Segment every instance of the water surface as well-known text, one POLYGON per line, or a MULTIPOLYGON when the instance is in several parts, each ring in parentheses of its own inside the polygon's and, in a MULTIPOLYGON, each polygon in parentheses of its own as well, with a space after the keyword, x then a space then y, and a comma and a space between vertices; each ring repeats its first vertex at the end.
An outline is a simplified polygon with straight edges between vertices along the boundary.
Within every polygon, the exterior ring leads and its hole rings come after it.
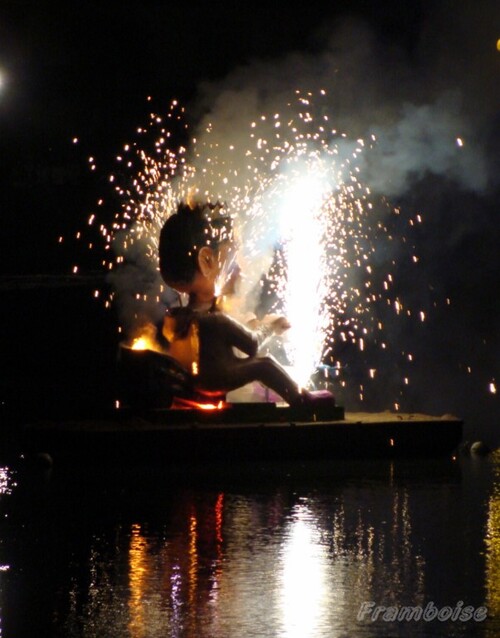
POLYGON ((49 472, 9 462, 0 471, 0 636, 125 638, 204 637, 231 638, 366 636, 500 636, 500 461, 493 458, 446 461, 339 463, 329 468, 255 468, 254 475, 217 477, 210 473, 191 481, 189 472, 177 476, 159 468, 54 468, 49 472), (428 608, 488 607, 488 618, 483 621, 391 621, 359 614, 363 602, 398 610, 403 606, 428 608))

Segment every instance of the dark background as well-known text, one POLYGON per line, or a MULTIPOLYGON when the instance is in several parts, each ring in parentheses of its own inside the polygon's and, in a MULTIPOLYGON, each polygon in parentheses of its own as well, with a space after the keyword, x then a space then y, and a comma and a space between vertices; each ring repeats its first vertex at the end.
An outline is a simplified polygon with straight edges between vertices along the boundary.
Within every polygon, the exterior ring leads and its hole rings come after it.
POLYGON ((174 97, 188 105, 196 103, 201 83, 220 80, 237 67, 259 60, 273 61, 291 51, 314 53, 322 50, 325 41, 345 16, 359 15, 376 30, 378 37, 398 45, 411 54, 419 36, 419 26, 425 15, 425 2, 373 2, 367 1, 313 2, 304 7, 282 2, 260 4, 232 3, 183 3, 148 1, 127 8, 115 0, 105 2, 5 1, 0 9, 0 67, 4 69, 6 84, 0 98, 0 127, 2 192, 0 201, 3 215, 1 270, 7 274, 57 271, 64 266, 52 243, 60 235, 77 229, 94 199, 93 189, 103 185, 89 178, 87 158, 91 155, 101 160, 99 172, 103 183, 107 174, 101 169, 151 109, 145 98, 153 95, 155 108, 161 112, 174 97), (76 136, 81 142, 75 147, 70 141, 76 136))
MULTIPOLYGON (((394 200, 410 210, 432 211, 418 247, 426 264, 424 276, 438 285, 440 295, 453 298, 453 307, 439 311, 433 325, 417 335, 401 329, 394 339, 411 339, 422 363, 415 373, 416 385, 403 408, 436 413, 455 412, 465 417, 470 436, 498 441, 499 399, 488 391, 489 381, 498 382, 499 326, 498 322, 499 276, 498 172, 499 104, 491 79, 498 79, 500 53, 485 65, 470 66, 471 50, 487 43, 480 35, 499 19, 492 3, 484 2, 483 21, 468 20, 467 11, 482 3, 462 3, 463 17, 455 15, 456 3, 411 0, 312 2, 294 7, 284 2, 259 4, 143 2, 131 8, 119 2, 4 0, 0 8, 0 67, 5 79, 0 94, 0 183, 1 363, 0 400, 9 418, 26 411, 36 415, 48 407, 65 409, 107 405, 115 393, 113 372, 118 338, 113 314, 91 298, 92 289, 103 282, 97 260, 70 239, 82 227, 95 200, 106 187, 107 165, 136 126, 144 123, 151 108, 146 96, 152 96, 155 110, 162 112, 174 97, 186 104, 190 113, 199 117, 207 106, 207 86, 224 86, 224 79, 239 67, 272 66, 289 53, 319 57, 334 33, 345 24, 362 24, 377 42, 377 50, 392 52, 389 59, 402 60, 409 74, 418 75, 419 85, 432 93, 438 83, 460 86, 464 93, 464 111, 473 123, 492 177, 484 190, 473 192, 445 177, 423 175, 394 200), (88 169, 88 156, 96 157, 98 169, 94 175, 88 169), (67 278, 76 262, 81 265, 80 277, 67 278)), ((387 89, 383 102, 392 102, 387 89)), ((359 69, 352 77, 364 77, 359 69)))

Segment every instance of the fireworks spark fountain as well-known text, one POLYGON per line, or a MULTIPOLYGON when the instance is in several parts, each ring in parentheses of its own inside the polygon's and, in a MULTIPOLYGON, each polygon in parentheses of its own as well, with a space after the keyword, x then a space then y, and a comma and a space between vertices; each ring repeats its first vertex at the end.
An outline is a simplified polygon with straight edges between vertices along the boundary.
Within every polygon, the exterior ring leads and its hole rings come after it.
MULTIPOLYGON (((414 266, 419 262, 406 235, 422 221, 420 215, 405 221, 405 228, 397 237, 388 218, 401 216, 381 198, 375 198, 361 180, 364 158, 377 141, 352 140, 332 127, 324 90, 315 95, 298 91, 280 112, 264 113, 257 119, 248 121, 246 130, 235 131, 233 144, 219 134, 217 127, 210 122, 183 147, 172 130, 187 132, 184 110, 175 100, 164 118, 152 112, 148 127, 137 129, 137 140, 125 145, 109 178, 114 195, 108 208, 118 207, 111 223, 98 226, 106 256, 102 265, 107 270, 112 289, 104 304, 117 304, 121 321, 120 329, 129 341, 142 335, 145 326, 156 323, 176 295, 162 283, 158 270, 157 246, 159 230, 181 199, 221 201, 232 216, 240 242, 239 261, 243 275, 236 301, 239 312, 256 310, 268 279, 269 311, 284 312, 293 326, 283 346, 297 382, 305 387, 316 367, 323 361, 342 366, 340 346, 348 344, 366 357, 367 343, 383 351, 389 346, 380 309, 388 307, 397 316, 425 317, 425 310, 408 308, 396 294, 395 275, 391 273, 397 250, 406 250, 405 259, 414 266), (282 254, 277 266, 273 261, 277 251, 282 254)), ((364 385, 375 377, 376 366, 367 360, 365 378, 360 382, 359 397, 363 399, 364 385)), ((88 222, 91 227, 98 223, 99 215, 93 211, 88 222)), ((406 352, 396 355, 410 364, 413 357, 406 352)), ((105 210, 107 202, 99 200, 97 209, 105 210)))
POLYGON ((282 202, 282 234, 285 244, 285 271, 281 283, 280 295, 283 299, 284 314, 291 321, 291 330, 285 344, 285 348, 288 358, 292 365, 292 375, 301 386, 306 386, 312 373, 321 362, 324 346, 324 335, 328 328, 329 318, 328 308, 326 304, 328 289, 328 265, 326 215, 322 214, 322 206, 328 184, 319 179, 313 167, 300 171, 296 177, 291 179, 291 183, 282 202))

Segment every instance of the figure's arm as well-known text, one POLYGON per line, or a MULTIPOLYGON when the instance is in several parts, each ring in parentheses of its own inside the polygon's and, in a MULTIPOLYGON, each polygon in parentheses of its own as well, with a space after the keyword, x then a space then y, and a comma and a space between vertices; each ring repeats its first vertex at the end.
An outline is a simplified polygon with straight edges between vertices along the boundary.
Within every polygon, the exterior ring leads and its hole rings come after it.
POLYGON ((255 356, 259 349, 268 338, 275 334, 281 334, 291 326, 284 317, 270 317, 271 320, 260 322, 255 330, 251 330, 225 314, 220 314, 217 319, 224 323, 223 329, 225 333, 228 343, 250 356, 255 356))
POLYGON ((289 322, 285 317, 278 315, 267 315, 261 320, 259 320, 255 317, 246 324, 256 335, 259 343, 259 349, 272 335, 280 335, 282 334, 291 327, 289 322))
POLYGON ((217 320, 220 324, 221 329, 227 342, 228 343, 249 356, 255 356, 260 346, 259 335, 255 332, 250 330, 235 320, 228 316, 222 313, 217 315, 217 320))

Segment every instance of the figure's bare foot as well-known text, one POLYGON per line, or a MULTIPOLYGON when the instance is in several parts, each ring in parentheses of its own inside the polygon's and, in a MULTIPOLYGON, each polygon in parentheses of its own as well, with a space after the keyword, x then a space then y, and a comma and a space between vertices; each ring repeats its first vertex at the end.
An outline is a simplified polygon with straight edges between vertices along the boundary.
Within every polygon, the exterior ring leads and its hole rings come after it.
POLYGON ((327 390, 308 391, 304 389, 302 389, 297 401, 297 405, 308 407, 313 407, 322 403, 330 403, 335 406, 335 399, 332 393, 327 390))

